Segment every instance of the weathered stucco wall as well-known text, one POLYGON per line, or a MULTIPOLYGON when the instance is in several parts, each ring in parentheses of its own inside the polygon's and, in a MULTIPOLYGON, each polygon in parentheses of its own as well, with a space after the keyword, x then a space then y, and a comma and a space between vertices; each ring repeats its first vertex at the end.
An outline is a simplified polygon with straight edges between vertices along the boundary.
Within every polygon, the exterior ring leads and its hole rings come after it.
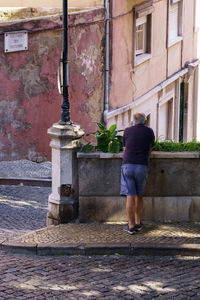
MULTIPOLYGON (((11 160, 25 158, 36 160, 50 159, 49 137, 47 135, 47 130, 54 123, 60 120, 60 107, 62 98, 57 89, 57 69, 60 56, 62 39, 61 25, 62 21, 60 16, 56 16, 9 23, 10 22, 1 23, 0 28, 0 146, 0 160, 11 160), (3 32, 16 31, 19 30, 28 30, 29 47, 28 51, 24 51, 12 53, 4 53, 4 37, 3 32)), ((99 22, 89 25, 79 26, 73 27, 73 24, 88 22, 103 19, 104 15, 104 9, 99 9, 77 14, 72 14, 69 21, 70 27, 69 33, 70 85, 69 91, 71 107, 71 119, 79 124, 88 131, 93 130, 93 126, 92 121, 100 121, 103 108, 103 78, 104 24, 99 22)))
MULTIPOLYGON (((6 0, 0 0, 0 7, 25 7, 29 6, 34 7, 42 7, 40 6, 47 7, 62 7, 62 0, 42 0, 42 4, 41 5, 41 0, 34 0, 34 2, 31 0, 10 0, 4 1, 6 0)), ((69 5, 69 6, 78 7, 83 7, 98 6, 103 5, 103 0, 70 0, 68 1, 69 5)))
MULTIPOLYGON (((182 68, 186 63, 191 62, 197 58, 196 53, 195 44, 196 35, 194 32, 194 8, 195 0, 185 0, 183 12, 183 40, 170 47, 166 47, 167 43, 167 6, 168 0, 153 1, 154 12, 152 16, 152 45, 151 58, 143 63, 134 67, 133 60, 133 13, 131 12, 124 16, 117 18, 112 21, 112 36, 113 40, 112 61, 112 67, 110 85, 110 101, 109 105, 112 110, 130 103, 146 93, 154 87, 182 68)), ((138 0, 128 0, 124 1, 113 1, 112 12, 114 17, 129 12, 134 6, 143 2, 138 0)))
MULTIPOLYGON (((153 152, 150 162, 149 179, 145 190, 144 199, 144 219, 158 221, 168 220, 179 221, 200 221, 200 188, 199 184, 200 178, 200 168, 199 153, 171 153, 153 152)), ((117 154, 93 153, 90 154, 78 153, 79 193, 79 216, 81 221, 126 221, 125 204, 125 197, 120 197, 120 172, 122 160, 122 153, 117 154)))
MULTIPOLYGON (((195 2, 197 1, 191 1, 186 0, 188 1, 184 1, 184 7, 183 26, 183 51, 182 65, 183 67, 186 62, 192 61, 190 60, 198 58, 197 53, 197 49, 196 45, 197 41, 197 36, 195 32, 195 6, 196 8, 195 2)), ((199 14, 200 12, 198 12, 198 17, 199 19, 199 14)))

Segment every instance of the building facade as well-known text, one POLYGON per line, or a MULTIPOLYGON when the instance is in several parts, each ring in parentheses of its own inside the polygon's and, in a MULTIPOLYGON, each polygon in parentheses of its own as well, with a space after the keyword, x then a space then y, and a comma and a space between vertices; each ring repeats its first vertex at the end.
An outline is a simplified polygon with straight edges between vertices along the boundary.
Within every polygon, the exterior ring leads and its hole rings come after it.
MULTIPOLYGON (((44 7, 62 7, 62 0, 42 0, 42 4, 40 0, 35 0, 34 2, 31 0, 10 0, 4 1, 6 0, 0 0, 0 7, 44 7)), ((79 7, 77 8, 86 7, 90 7, 101 6, 103 2, 103 0, 68 0, 69 6, 72 7, 79 7)))
MULTIPOLYGON (((99 5, 103 7, 73 13, 69 16, 69 56, 70 62, 69 71, 70 85, 69 89, 72 120, 82 126, 86 133, 96 130, 94 122, 105 121, 108 127, 116 122, 118 129, 123 129, 132 124, 134 112, 144 112, 147 116, 148 125, 152 127, 157 138, 161 140, 189 141, 196 137, 200 141, 200 70, 199 66, 200 50, 199 32, 200 10, 200 0, 101 0, 97 1, 89 0, 87 2, 71 0, 69 4, 74 7, 99 5)), ((0 26, 0 151, 0 160, 10 160, 26 158, 33 160, 40 160, 50 159, 49 138, 46 133, 48 128, 60 119, 61 99, 57 89, 57 72, 62 43, 62 25, 61 14, 53 16, 2 22, 0 26), (28 51, 5 53, 4 48, 4 36, 6 32, 21 31, 28 31, 29 46, 28 51)))
POLYGON ((198 113, 199 105, 199 81, 198 77, 199 69, 199 57, 197 44, 198 42, 198 21, 200 13, 197 11, 200 0, 156 0, 148 1, 131 0, 117 1, 111 1, 110 11, 112 22, 110 25, 110 37, 111 43, 109 93, 109 107, 106 115, 108 126, 116 122, 119 130, 132 124, 134 112, 144 112, 147 116, 148 125, 153 128, 156 136, 159 140, 190 141, 197 137, 199 117, 198 113))
MULTIPOLYGON (((52 16, 44 16, 13 20, 0 23, 0 161, 7 160, 28 159, 40 162, 51 158, 51 150, 49 146, 50 139, 46 132, 52 125, 60 120, 62 96, 58 91, 57 79, 58 67, 62 49, 62 14, 57 14, 52 16), (21 32, 27 32, 28 40, 28 46, 27 50, 21 51, 6 51, 5 46, 5 36, 8 32, 17 34, 21 32)), ((94 131, 95 126, 94 122, 100 120, 103 112, 104 72, 102 72, 104 63, 104 39, 105 31, 103 22, 98 20, 104 20, 105 11, 103 7, 84 11, 71 13, 69 20, 69 50, 70 66, 69 76, 70 80, 69 93, 71 108, 71 119, 76 123, 80 124, 86 131, 94 131)))

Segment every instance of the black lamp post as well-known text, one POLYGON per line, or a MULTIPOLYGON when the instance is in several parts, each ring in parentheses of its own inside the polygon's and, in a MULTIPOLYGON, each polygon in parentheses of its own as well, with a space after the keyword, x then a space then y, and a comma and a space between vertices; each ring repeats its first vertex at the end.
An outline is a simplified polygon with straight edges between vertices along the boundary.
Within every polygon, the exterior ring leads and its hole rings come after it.
POLYGON ((61 107, 62 111, 61 112, 61 119, 60 124, 63 125, 70 124, 72 123, 70 119, 70 111, 69 94, 68 90, 69 84, 69 74, 68 67, 69 63, 68 56, 68 0, 63 0, 63 24, 62 45, 62 77, 63 75, 62 82, 62 95, 63 99, 61 107))

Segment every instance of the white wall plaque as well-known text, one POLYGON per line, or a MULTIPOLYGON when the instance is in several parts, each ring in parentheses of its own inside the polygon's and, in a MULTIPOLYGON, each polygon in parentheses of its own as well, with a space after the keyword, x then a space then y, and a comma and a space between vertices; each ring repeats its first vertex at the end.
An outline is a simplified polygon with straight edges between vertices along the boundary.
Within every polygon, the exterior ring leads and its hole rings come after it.
POLYGON ((5 53, 12 52, 28 50, 28 32, 26 31, 15 31, 13 32, 8 32, 4 33, 4 51, 5 53))

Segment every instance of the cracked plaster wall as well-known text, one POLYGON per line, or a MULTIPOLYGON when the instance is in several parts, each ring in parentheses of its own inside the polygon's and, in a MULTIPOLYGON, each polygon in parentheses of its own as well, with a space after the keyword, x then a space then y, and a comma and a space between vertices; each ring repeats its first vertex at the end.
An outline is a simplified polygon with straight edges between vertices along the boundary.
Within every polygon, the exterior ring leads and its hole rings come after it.
MULTIPOLYGON (((22 30, 38 30, 40 31, 28 34, 29 44, 29 50, 12 53, 4 53, 4 36, 0 34, 0 160, 12 160, 26 158, 36 161, 43 161, 50 158, 49 138, 46 133, 48 128, 54 123, 60 120, 60 109, 62 98, 57 89, 57 70, 61 50, 62 38, 62 32, 53 28, 62 22, 60 16, 53 16, 24 21, 0 23, 0 31, 4 32, 22 30), (47 31, 41 31, 46 28, 53 29, 47 31)), ((104 23, 96 23, 88 26, 83 26, 71 27, 69 31, 70 86, 69 93, 71 108, 71 118, 73 122, 78 123, 88 132, 94 130, 94 125, 92 122, 101 120, 103 108, 103 96, 104 76, 103 72, 104 50, 104 23)), ((99 20, 104 18, 104 9, 98 9, 86 12, 71 14, 69 24, 99 20)))

